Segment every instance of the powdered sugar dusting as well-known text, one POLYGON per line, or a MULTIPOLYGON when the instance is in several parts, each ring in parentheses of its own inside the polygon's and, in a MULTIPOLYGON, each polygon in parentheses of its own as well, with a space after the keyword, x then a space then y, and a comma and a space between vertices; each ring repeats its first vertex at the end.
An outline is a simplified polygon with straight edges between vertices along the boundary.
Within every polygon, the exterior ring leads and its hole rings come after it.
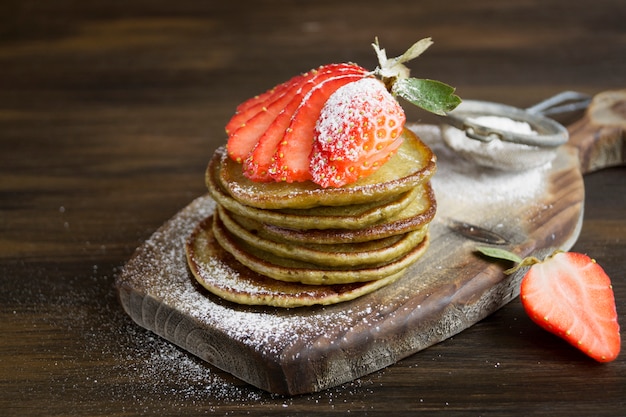
MULTIPOLYGON (((208 326, 222 329, 226 336, 242 343, 263 354, 278 354, 298 340, 324 338, 319 330, 324 329, 324 334, 332 334, 349 330, 355 322, 370 317, 371 312, 366 309, 359 312, 350 311, 343 308, 323 307, 311 310, 304 314, 293 314, 287 309, 258 308, 232 305, 228 303, 217 303, 198 290, 188 268, 185 253, 185 239, 193 230, 199 221, 213 212, 214 202, 207 196, 195 201, 157 232, 144 244, 140 258, 136 258, 127 265, 127 270, 132 277, 133 287, 141 289, 150 297, 189 317, 194 318, 208 326), (173 240, 171 236, 181 236, 173 240)), ((213 273, 223 274, 225 278, 235 272, 225 265, 221 263, 213 273)), ((242 285, 238 282, 232 285, 242 285)))
MULTIPOLYGON (((180 313, 186 320, 215 328, 226 338, 233 340, 251 351, 273 358, 301 354, 301 349, 290 350, 294 345, 305 346, 319 344, 332 350, 341 345, 344 336, 349 337, 359 333, 359 325, 376 335, 379 324, 383 327, 385 317, 407 298, 421 293, 422 279, 409 279, 410 289, 399 294, 392 289, 387 293, 385 289, 357 307, 350 303, 302 310, 247 307, 223 302, 200 291, 189 271, 185 256, 185 240, 201 220, 213 213, 216 204, 208 197, 201 197, 192 203, 159 230, 142 246, 140 255, 126 266, 135 292, 142 292, 160 309, 166 306, 180 313)), ((504 209, 525 199, 530 199, 543 192, 549 174, 546 168, 532 170, 520 173, 508 173, 481 168, 461 159, 442 142, 439 128, 434 126, 415 126, 414 131, 437 153, 439 169, 432 180, 437 196, 439 213, 461 220, 481 224, 466 215, 480 215, 482 211, 504 209)), ((226 395, 242 396, 232 381, 220 375, 202 371, 201 364, 174 347, 159 343, 160 354, 148 360, 155 362, 169 355, 177 362, 169 365, 163 359, 158 366, 169 367, 167 371, 162 370, 158 377, 177 374, 187 367, 197 369, 197 381, 208 380, 216 392, 226 395)), ((214 265, 218 274, 228 275, 233 272, 224 265, 214 265)), ((203 393, 199 381, 190 392, 203 393)), ((251 399, 260 392, 249 388, 251 399)), ((149 317, 151 312, 142 309, 141 313, 149 317)), ((433 246, 440 245, 438 241, 433 240, 433 246)))
POLYGON ((318 139, 320 149, 342 155, 347 159, 356 160, 358 156, 357 149, 349 144, 344 132, 351 123, 355 125, 355 132, 362 137, 364 133, 361 120, 376 117, 374 112, 377 108, 372 91, 378 91, 381 82, 370 78, 366 78, 346 85, 340 88, 331 95, 323 108, 315 128, 315 134, 318 139), (359 108, 360 112, 354 110, 359 108))
POLYGON ((340 155, 345 158, 354 161, 358 159, 359 155, 358 150, 349 144, 349 138, 345 131, 353 126, 352 135, 362 137, 370 131, 369 125, 363 125, 363 121, 374 120, 381 112, 381 103, 388 93, 381 82, 373 78, 365 78, 360 80, 347 84, 336 90, 329 98, 323 108, 315 128, 315 134, 319 143, 320 150, 340 155))
MULTIPOLYGON (((555 157, 554 149, 503 141, 496 137, 487 142, 469 138, 464 131, 447 125, 443 130, 443 137, 448 146, 461 156, 474 163, 487 167, 510 171, 524 171, 539 167, 550 168, 545 166, 555 157)), ((485 127, 527 136, 534 136, 538 134, 529 123, 499 116, 480 116, 467 119, 485 127)))
POLYGON ((441 132, 438 126, 410 126, 433 151, 437 156, 438 171, 431 180, 436 193, 439 214, 469 221, 475 219, 468 219, 467 215, 479 215, 486 210, 495 211, 509 207, 514 204, 519 206, 519 202, 531 200, 545 191, 546 178, 550 169, 550 162, 539 168, 522 171, 505 171, 487 168, 461 158, 458 153, 448 148, 441 139, 441 132))
POLYGON ((332 186, 337 187, 356 181, 360 176, 368 175, 393 154, 401 143, 400 134, 405 121, 405 116, 402 108, 381 82, 374 78, 365 78, 345 85, 336 90, 329 98, 322 109, 314 130, 314 142, 309 167, 314 181, 324 187, 332 186))
POLYGON ((537 135, 537 133, 530 124, 524 121, 520 121, 500 116, 479 116, 472 118, 468 118, 468 120, 483 126, 526 135, 537 135))

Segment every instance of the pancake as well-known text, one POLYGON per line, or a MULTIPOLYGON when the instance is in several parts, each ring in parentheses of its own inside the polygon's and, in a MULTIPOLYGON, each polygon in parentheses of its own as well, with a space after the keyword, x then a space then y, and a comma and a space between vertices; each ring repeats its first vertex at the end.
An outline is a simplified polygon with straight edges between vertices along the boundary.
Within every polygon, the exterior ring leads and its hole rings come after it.
POLYGON ((319 229, 301 230, 283 227, 271 224, 257 222, 256 226, 258 230, 273 240, 292 242, 296 244, 326 244, 348 242, 356 243, 379 239, 406 233, 419 229, 430 223, 436 214, 436 202, 434 192, 429 182, 416 187, 420 190, 420 195, 405 209, 395 216, 380 223, 356 229, 319 229))
POLYGON ((401 257, 405 255, 424 239, 428 229, 426 227, 401 235, 357 244, 349 243, 308 245, 296 245, 283 243, 265 238, 248 230, 236 222, 223 209, 218 207, 217 214, 225 229, 234 236, 251 246, 262 251, 268 252, 276 256, 314 264, 319 268, 350 267, 376 264, 380 265, 401 257))
POLYGON ((236 260, 215 241, 211 227, 212 219, 208 218, 200 224, 187 242, 186 247, 187 261, 191 271, 198 283, 210 292, 223 299, 237 304, 254 305, 263 305, 286 308, 309 306, 320 304, 325 305, 348 301, 372 292, 397 280, 403 275, 403 271, 375 281, 332 285, 309 285, 279 281, 260 275, 245 267, 236 260))
POLYGON ((262 209, 244 204, 229 195, 221 186, 218 179, 220 165, 211 165, 207 177, 207 184, 211 195, 217 203, 232 212, 262 222, 282 227, 300 229, 320 229, 337 228, 356 229, 383 221, 388 218, 393 216, 411 204, 419 194, 416 187, 406 190, 399 194, 388 196, 383 199, 377 199, 359 204, 351 204, 343 206, 325 206, 303 209, 290 209, 276 210, 262 209))
MULTIPOLYGON (((225 217, 221 215, 222 211, 234 222, 240 227, 244 228, 248 232, 263 239, 269 240, 285 244, 290 244, 300 247, 305 246, 309 248, 317 248, 320 250, 328 251, 334 248, 341 248, 342 251, 352 252, 356 251, 373 250, 386 247, 395 243, 402 239, 403 234, 399 234, 381 238, 374 236, 369 240, 361 242, 347 241, 330 242, 320 241, 313 241, 309 242, 305 241, 298 242, 285 239, 279 234, 272 233, 267 225, 245 217, 229 212, 222 208, 219 208, 220 212, 220 217, 223 221, 225 217)), ((232 229, 232 233, 237 234, 232 229)), ((229 227, 227 223, 224 224, 229 227)))
POLYGON ((212 293, 226 300, 241 304, 293 307, 317 304, 332 304, 356 298, 396 281, 414 263, 425 253, 429 244, 428 225, 435 215, 436 203, 430 180, 436 169, 436 159, 432 151, 409 130, 402 132, 404 141, 394 156, 374 173, 354 183, 338 188, 323 188, 310 181, 299 183, 273 182, 263 183, 251 181, 243 175, 242 166, 228 157, 225 146, 218 148, 207 166, 205 180, 210 194, 216 203, 216 211, 196 227, 186 244, 187 261, 198 283, 212 293))
POLYGON ((436 156, 411 130, 405 129, 402 134, 404 138, 403 144, 392 158, 374 173, 354 183, 338 188, 322 188, 312 182, 293 183, 279 182, 260 183, 252 181, 243 175, 241 165, 228 157, 224 147, 220 148, 216 151, 207 168, 206 181, 209 189, 216 188, 216 179, 227 194, 243 205, 264 209, 275 209, 288 208, 303 209, 321 206, 339 206, 369 203, 388 199, 411 190, 417 185, 429 180, 436 170, 436 156))
MULTIPOLYGON (((379 280, 395 274, 405 269, 419 259, 423 254, 428 246, 428 233, 424 236, 423 240, 403 256, 386 263, 370 265, 365 268, 345 267, 322 267, 311 263, 285 258, 257 248, 229 233, 217 215, 213 217, 212 229, 215 238, 219 244, 243 265, 260 274, 280 281, 295 282, 313 285, 341 284, 379 280)), ((203 224, 204 228, 211 228, 211 225, 203 224)))

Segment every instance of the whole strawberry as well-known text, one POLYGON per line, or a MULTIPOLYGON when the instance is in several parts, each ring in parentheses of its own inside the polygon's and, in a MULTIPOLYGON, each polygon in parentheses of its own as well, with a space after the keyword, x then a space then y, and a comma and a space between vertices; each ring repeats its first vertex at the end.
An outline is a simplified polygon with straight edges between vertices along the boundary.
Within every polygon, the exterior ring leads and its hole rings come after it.
POLYGON ((479 248, 478 250, 486 255, 518 262, 517 266, 505 272, 511 273, 523 266, 531 265, 521 282, 520 293, 521 302, 526 312, 533 321, 546 330, 562 338, 592 358, 600 362, 610 362, 617 358, 621 348, 621 341, 614 296, 610 279, 601 266, 586 255, 573 252, 556 252, 542 261, 533 257, 522 259, 511 253, 495 248, 479 248))

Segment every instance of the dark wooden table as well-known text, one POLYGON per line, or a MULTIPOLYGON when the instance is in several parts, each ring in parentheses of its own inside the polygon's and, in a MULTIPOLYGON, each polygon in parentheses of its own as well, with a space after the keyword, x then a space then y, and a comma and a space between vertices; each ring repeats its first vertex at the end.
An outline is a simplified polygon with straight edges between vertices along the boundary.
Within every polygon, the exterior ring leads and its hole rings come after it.
MULTIPOLYGON (((27 1, 11 0, 0 2, 0 408, 4 415, 258 415, 315 415, 323 413, 381 415, 512 416, 626 416, 626 353, 610 364, 598 365, 532 324, 516 300, 463 333, 371 375, 327 391, 290 398, 261 392, 206 364, 135 325, 120 308, 112 282, 134 250, 174 213, 205 192, 202 173, 213 150, 224 141, 223 127, 238 102, 298 73, 327 62, 352 61, 373 69, 376 63, 370 44, 377 35, 392 56, 419 38, 432 36, 436 44, 412 66, 414 76, 439 79, 456 86, 461 97, 527 106, 566 89, 590 94, 626 87, 626 9, 622 0, 434 1, 373 2, 365 0, 341 2, 239 1, 27 1)), ((587 175, 584 225, 574 249, 595 257, 612 278, 622 327, 626 325, 626 167, 617 167, 587 175)), ((429 115, 407 109, 410 121, 431 122, 429 115)))

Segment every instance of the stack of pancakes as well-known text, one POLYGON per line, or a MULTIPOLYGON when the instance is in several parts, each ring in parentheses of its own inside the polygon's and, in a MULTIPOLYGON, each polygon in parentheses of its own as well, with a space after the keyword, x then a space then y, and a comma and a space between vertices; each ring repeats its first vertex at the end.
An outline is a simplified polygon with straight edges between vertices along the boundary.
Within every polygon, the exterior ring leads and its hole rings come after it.
POLYGON ((405 129, 403 144, 395 155, 375 173, 352 184, 339 188, 322 188, 313 183, 261 183, 251 181, 243 175, 241 165, 231 160, 223 147, 216 151, 207 169, 206 181, 211 197, 217 202, 213 215, 197 227, 187 243, 187 257, 191 270, 199 283, 218 296, 239 303, 291 307, 316 304, 330 304, 355 298, 395 281, 407 268, 421 257, 428 245, 428 225, 435 215, 436 205, 430 179, 436 170, 435 155, 411 132, 405 129))

